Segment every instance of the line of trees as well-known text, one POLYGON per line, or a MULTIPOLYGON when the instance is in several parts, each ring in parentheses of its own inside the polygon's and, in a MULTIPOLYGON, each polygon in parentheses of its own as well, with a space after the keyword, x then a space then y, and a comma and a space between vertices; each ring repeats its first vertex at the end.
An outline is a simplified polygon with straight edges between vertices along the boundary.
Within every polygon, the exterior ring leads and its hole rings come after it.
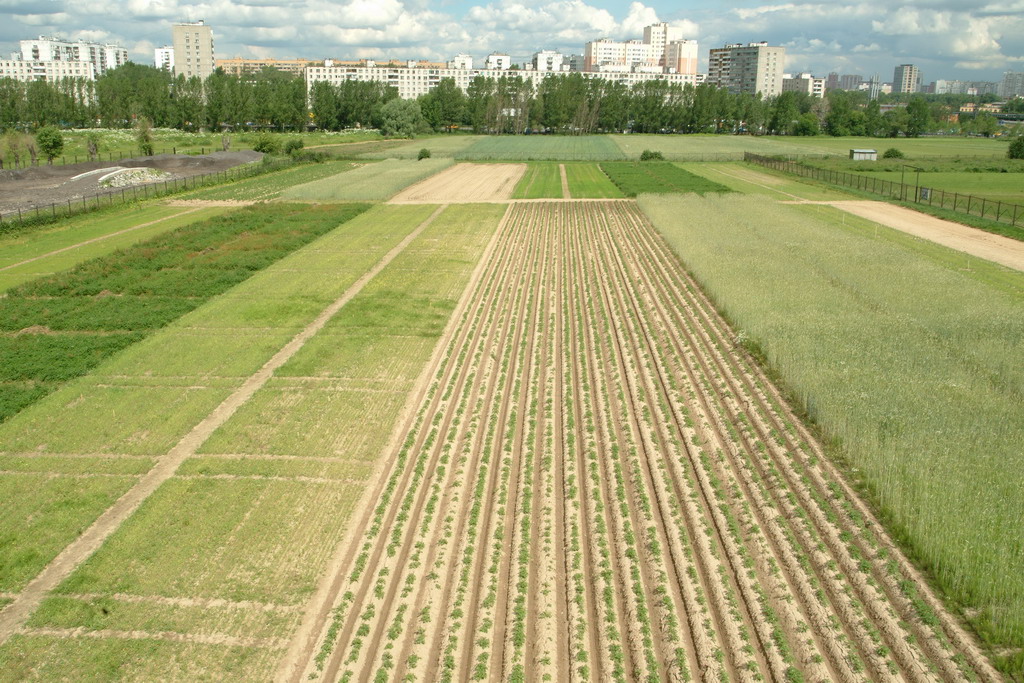
MULTIPOLYGON (((825 99, 790 91, 771 98, 747 94, 733 94, 709 84, 677 86, 658 80, 642 82, 631 88, 621 83, 574 74, 546 78, 536 87, 513 71, 496 78, 476 76, 465 93, 450 79, 442 79, 434 89, 411 104, 399 104, 396 88, 379 82, 347 81, 336 85, 317 81, 307 94, 304 79, 270 68, 237 77, 218 70, 205 81, 172 76, 164 70, 130 63, 106 73, 94 82, 70 79, 49 83, 0 79, 0 129, 38 129, 44 126, 129 128, 144 117, 155 126, 187 130, 256 128, 268 130, 299 130, 311 125, 328 131, 363 126, 401 135, 424 130, 447 131, 467 126, 480 133, 511 134, 539 131, 579 134, 615 131, 797 135, 917 136, 940 128, 951 129, 951 116, 967 96, 892 96, 896 106, 881 110, 886 101, 871 101, 864 92, 830 91, 825 99)), ((980 115, 963 119, 960 132, 993 134, 999 126, 992 115, 980 115)), ((1007 105, 1024 111, 1024 99, 1019 98, 1007 105)))

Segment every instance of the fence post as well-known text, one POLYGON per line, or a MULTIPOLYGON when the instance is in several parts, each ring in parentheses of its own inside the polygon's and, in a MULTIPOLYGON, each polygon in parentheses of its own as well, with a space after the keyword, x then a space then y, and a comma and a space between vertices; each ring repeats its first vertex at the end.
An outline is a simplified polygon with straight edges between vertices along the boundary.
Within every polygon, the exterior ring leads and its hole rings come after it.
POLYGON ((1001 209, 1001 200, 997 202, 996 217, 996 221, 999 221, 1000 217, 1001 209))
POLYGON ((980 217, 984 218, 985 216, 985 203, 986 201, 984 197, 982 199, 981 212, 980 217))
POLYGON ((1019 207, 1018 205, 1014 205, 1013 218, 1012 225, 1016 226, 1017 216, 1017 211, 1019 207))
POLYGON ((970 214, 971 203, 972 195, 968 195, 967 198, 967 213, 970 214))

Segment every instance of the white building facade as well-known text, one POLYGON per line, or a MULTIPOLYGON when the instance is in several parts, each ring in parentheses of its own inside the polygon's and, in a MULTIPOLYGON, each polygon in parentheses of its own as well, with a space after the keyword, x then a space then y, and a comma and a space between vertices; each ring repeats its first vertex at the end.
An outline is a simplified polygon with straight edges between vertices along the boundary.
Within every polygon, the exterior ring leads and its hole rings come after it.
POLYGON ((815 78, 812 74, 806 73, 798 73, 794 75, 784 75, 782 89, 783 92, 801 92, 817 98, 824 98, 826 89, 826 78, 815 78))
MULTIPOLYGON (((399 66, 375 66, 336 65, 329 59, 324 64, 311 66, 306 69, 307 93, 317 81, 338 85, 346 81, 370 81, 384 83, 396 88, 400 97, 404 99, 414 99, 429 92, 444 78, 453 79, 458 87, 465 92, 475 77, 481 76, 486 78, 517 77, 523 78, 537 88, 544 79, 563 77, 573 72, 566 71, 550 72, 532 70, 470 69, 471 70, 442 68, 437 65, 403 67, 399 66)), ((688 84, 697 85, 698 79, 694 74, 648 73, 582 72, 583 77, 618 82, 632 87, 644 81, 658 80, 681 86, 688 84)))
POLYGON ((0 78, 11 78, 22 82, 41 81, 54 82, 70 78, 78 78, 88 80, 95 80, 96 76, 94 63, 87 61, 75 61, 53 60, 49 61, 16 59, 11 60, 0 60, 0 78))
POLYGON ((511 58, 509 55, 500 53, 492 53, 485 59, 485 69, 490 70, 507 70, 511 68, 511 58))
POLYGON ((765 41, 745 44, 728 44, 724 47, 710 50, 707 81, 733 93, 760 93, 766 97, 778 96, 783 90, 783 83, 785 56, 785 47, 769 46, 765 41))
POLYGON ((156 68, 172 72, 174 67, 174 48, 171 46, 165 46, 154 49, 154 64, 156 68))
POLYGON ((659 23, 645 27, 643 40, 615 41, 605 38, 586 43, 583 71, 592 72, 627 73, 631 72, 696 74, 698 45, 696 41, 685 39, 681 28, 659 23))
MULTIPOLYGON (((41 36, 37 39, 20 41, 20 55, 22 60, 29 62, 88 62, 93 64, 95 77, 108 71, 124 64, 128 61, 128 50, 115 44, 104 44, 81 41, 68 41, 53 37, 41 36)), ((59 67, 53 67, 54 73, 67 71, 59 67)))

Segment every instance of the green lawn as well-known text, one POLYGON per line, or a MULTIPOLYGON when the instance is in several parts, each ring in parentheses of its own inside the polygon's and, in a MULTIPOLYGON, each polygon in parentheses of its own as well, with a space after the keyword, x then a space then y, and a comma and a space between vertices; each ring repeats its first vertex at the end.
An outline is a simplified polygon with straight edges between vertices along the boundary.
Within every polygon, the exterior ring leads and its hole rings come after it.
POLYGON ((551 198, 559 198, 563 197, 562 190, 560 164, 552 162, 546 163, 539 163, 535 162, 529 164, 526 171, 514 190, 512 197, 516 199, 551 198))
POLYGON ((364 158, 383 158, 417 159, 421 149, 428 149, 433 157, 456 157, 465 149, 480 140, 483 136, 452 134, 419 138, 408 141, 399 141, 394 145, 378 151, 369 151, 360 155, 364 158))
POLYGON ((262 201, 279 197, 284 189, 339 174, 352 169, 354 165, 352 161, 334 160, 322 163, 306 164, 246 179, 225 185, 199 190, 181 195, 182 199, 262 201))

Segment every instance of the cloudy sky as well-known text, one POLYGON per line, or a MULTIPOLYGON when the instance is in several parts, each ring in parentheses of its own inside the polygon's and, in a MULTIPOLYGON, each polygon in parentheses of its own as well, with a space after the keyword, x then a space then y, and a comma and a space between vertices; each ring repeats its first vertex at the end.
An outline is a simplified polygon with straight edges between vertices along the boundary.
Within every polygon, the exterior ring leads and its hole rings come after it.
POLYGON ((1001 80, 1003 71, 1024 71, 1024 0, 921 0, 892 5, 884 0, 864 0, 855 4, 827 2, 712 2, 708 0, 647 0, 627 3, 602 0, 321 0, 209 0, 194 3, 177 0, 0 0, 0 56, 18 50, 18 40, 44 35, 118 43, 128 48, 133 61, 151 64, 153 48, 170 42, 171 22, 204 19, 214 30, 217 57, 385 58, 443 60, 463 51, 481 59, 492 51, 506 52, 520 61, 541 48, 581 53, 585 42, 601 37, 620 39, 640 37, 644 26, 659 20, 678 25, 700 43, 701 71, 705 70, 708 49, 730 42, 766 41, 787 47, 787 69, 794 72, 880 74, 883 81, 891 80, 895 64, 917 63, 926 83, 936 79, 1001 80))

